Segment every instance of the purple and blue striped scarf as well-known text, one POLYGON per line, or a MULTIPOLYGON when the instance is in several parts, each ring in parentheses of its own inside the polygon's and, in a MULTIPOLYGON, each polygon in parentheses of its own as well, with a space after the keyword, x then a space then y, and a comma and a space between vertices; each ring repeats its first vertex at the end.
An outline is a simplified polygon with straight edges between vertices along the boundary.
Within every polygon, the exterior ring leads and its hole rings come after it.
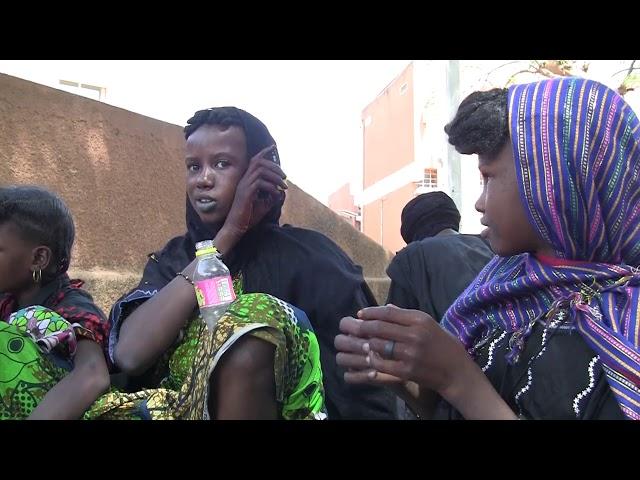
POLYGON ((624 414, 631 419, 640 419, 640 273, 637 269, 640 263, 640 123, 631 108, 617 93, 594 81, 576 78, 558 78, 529 84, 512 86, 508 94, 510 134, 515 158, 520 194, 530 221, 541 237, 552 246, 558 259, 583 261, 585 263, 556 266, 541 262, 530 254, 494 258, 447 312, 442 325, 458 337, 468 349, 496 328, 503 329, 520 340, 511 343, 510 362, 516 359, 534 320, 561 303, 569 306, 570 317, 588 344, 600 358, 610 386, 624 414))

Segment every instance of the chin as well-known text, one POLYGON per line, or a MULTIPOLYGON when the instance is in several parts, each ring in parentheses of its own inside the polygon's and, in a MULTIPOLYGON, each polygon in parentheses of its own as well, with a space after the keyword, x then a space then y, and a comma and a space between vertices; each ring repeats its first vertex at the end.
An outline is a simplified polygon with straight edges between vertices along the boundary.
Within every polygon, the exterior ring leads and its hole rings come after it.
POLYGON ((524 253, 521 249, 515 249, 504 245, 496 244, 498 242, 490 241, 491 248, 495 254, 501 257, 507 257, 514 256, 519 254, 524 253))
POLYGON ((502 257, 511 255, 508 250, 506 250, 502 244, 494 238, 493 237, 489 235, 486 239, 487 240, 490 246, 492 251, 497 255, 502 257))
POLYGON ((206 213, 202 213, 197 211, 197 213, 201 221, 206 225, 211 228, 217 229, 221 227, 224 223, 226 219, 226 214, 222 214, 220 211, 216 210, 216 211, 206 213))

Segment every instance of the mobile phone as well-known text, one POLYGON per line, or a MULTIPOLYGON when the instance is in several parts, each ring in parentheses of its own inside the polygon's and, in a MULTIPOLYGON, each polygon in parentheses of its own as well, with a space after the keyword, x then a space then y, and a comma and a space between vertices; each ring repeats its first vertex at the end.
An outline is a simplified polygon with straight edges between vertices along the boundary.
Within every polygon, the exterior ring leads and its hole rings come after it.
POLYGON ((272 161, 277 164, 280 164, 280 161, 278 151, 276 146, 275 145, 272 149, 265 154, 265 158, 272 161))
MULTIPOLYGON (((273 162, 279 165, 280 161, 278 151, 276 146, 265 153, 264 158, 273 162)), ((268 198, 269 194, 262 190, 258 190, 258 198, 263 200, 268 198)))

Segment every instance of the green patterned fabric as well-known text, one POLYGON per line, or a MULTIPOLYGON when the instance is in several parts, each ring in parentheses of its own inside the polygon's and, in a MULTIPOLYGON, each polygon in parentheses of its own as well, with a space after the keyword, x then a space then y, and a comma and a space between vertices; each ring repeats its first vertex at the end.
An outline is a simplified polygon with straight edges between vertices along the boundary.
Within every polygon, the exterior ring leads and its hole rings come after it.
POLYGON ((233 286, 238 296, 218 322, 216 329, 212 334, 199 315, 190 320, 181 334, 178 342, 155 366, 156 372, 163 372, 157 388, 146 389, 135 392, 112 392, 102 397, 93 405, 91 418, 118 419, 208 419, 212 414, 208 410, 209 379, 220 359, 229 348, 245 335, 252 335, 273 344, 275 349, 274 375, 276 383, 276 395, 282 419, 326 419, 319 347, 317 339, 304 312, 270 295, 262 294, 241 294, 240 280, 236 279, 233 286))
POLYGON ((72 325, 57 313, 43 306, 35 305, 17 311, 9 317, 8 322, 0 321, 0 419, 25 419, 43 399, 47 392, 61 380, 72 367, 71 359, 76 349, 76 331, 83 329, 78 324, 72 325))

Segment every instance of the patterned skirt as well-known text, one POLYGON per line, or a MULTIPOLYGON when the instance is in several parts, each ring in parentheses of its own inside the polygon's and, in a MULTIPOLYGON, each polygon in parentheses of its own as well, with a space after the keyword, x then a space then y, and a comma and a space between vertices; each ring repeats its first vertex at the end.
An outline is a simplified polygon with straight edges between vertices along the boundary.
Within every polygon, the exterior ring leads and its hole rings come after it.
POLYGON ((276 397, 281 419, 325 419, 326 415, 318 341, 304 312, 270 295, 253 293, 239 295, 220 319, 213 334, 207 327, 199 315, 192 319, 182 333, 176 346, 168 355, 168 373, 160 383, 159 388, 145 389, 134 392, 121 392, 113 391, 101 397, 84 417, 93 419, 209 419, 214 415, 208 410, 209 380, 214 370, 225 353, 243 336, 250 335, 275 345, 274 373, 276 386, 276 397))

